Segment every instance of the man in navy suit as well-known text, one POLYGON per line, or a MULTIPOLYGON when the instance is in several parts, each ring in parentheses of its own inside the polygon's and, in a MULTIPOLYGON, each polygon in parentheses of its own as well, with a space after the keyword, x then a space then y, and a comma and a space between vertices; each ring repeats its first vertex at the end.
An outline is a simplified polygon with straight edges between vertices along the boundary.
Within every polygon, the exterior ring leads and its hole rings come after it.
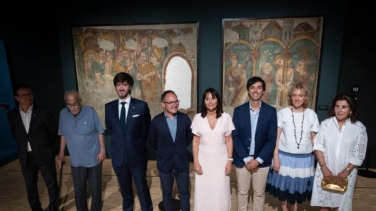
POLYGON ((165 111, 154 117, 151 123, 149 131, 149 142, 153 148, 157 151, 157 166, 159 173, 162 188, 164 211, 173 211, 172 189, 174 180, 176 178, 181 206, 181 211, 190 211, 189 175, 189 154, 187 147, 191 144, 193 136, 190 128, 191 126, 191 121, 188 115, 178 111, 179 101, 175 92, 168 90, 161 95, 161 104, 165 111))
POLYGON ((17 84, 14 90, 16 95, 14 97, 19 104, 19 106, 13 109, 8 112, 8 118, 11 132, 17 142, 19 159, 23 176, 25 181, 28 200, 31 210, 36 211, 43 211, 39 197, 37 184, 38 180, 38 171, 40 171, 48 190, 49 200, 49 211, 53 211, 58 210, 59 191, 58 186, 55 159, 57 152, 55 152, 54 147, 58 140, 57 129, 57 125, 50 111, 46 109, 33 104, 33 94, 31 88, 25 84, 17 84))
POLYGON ((120 72, 114 76, 113 82, 119 98, 111 102, 105 104, 105 117, 106 133, 111 136, 111 157, 113 168, 117 176, 123 200, 123 211, 133 211, 134 205, 134 199, 132 185, 132 177, 136 187, 142 211, 151 211, 153 208, 149 188, 146 179, 146 175, 148 158, 146 142, 147 142, 149 126, 151 121, 150 111, 146 102, 130 97, 132 87, 134 82, 133 78, 128 73, 120 72), (122 111, 123 103, 125 108, 125 119, 120 122, 122 111))
POLYGON ((275 108, 261 101, 261 98, 266 88, 264 80, 259 77, 252 77, 247 82, 247 86, 249 101, 235 108, 233 116, 233 122, 236 129, 232 132, 234 147, 233 163, 236 167, 237 187, 237 211, 248 211, 248 192, 252 180, 253 192, 253 211, 260 211, 264 210, 265 194, 265 189, 269 168, 271 164, 276 142, 277 130, 277 113, 275 108))

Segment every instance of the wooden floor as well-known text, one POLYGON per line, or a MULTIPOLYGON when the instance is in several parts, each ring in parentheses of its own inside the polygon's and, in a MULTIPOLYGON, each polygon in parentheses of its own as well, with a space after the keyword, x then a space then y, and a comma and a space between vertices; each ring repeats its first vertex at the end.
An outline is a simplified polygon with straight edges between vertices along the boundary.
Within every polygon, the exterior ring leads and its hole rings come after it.
MULTIPOLYGON (((28 205, 24 182, 18 160, 12 162, 0 167, 0 210, 15 211, 22 211, 30 210, 28 205)), ((103 187, 103 211, 121 211, 121 196, 118 187, 117 179, 111 165, 111 161, 108 159, 104 161, 103 170, 103 177, 102 181, 103 187)), ((363 177, 358 175, 353 202, 353 211, 365 211, 376 210, 376 178, 371 178, 363 177)), ((74 193, 70 167, 69 156, 67 159, 62 175, 61 197, 62 203, 59 210, 71 211, 75 211, 74 193)), ((162 199, 159 179, 155 161, 149 161, 148 167, 147 178, 155 211, 159 210, 158 206, 162 199)), ((48 195, 42 178, 39 177, 38 187, 41 199, 42 207, 46 208, 48 204, 48 195)), ((267 194, 266 196, 265 211, 280 210, 279 205, 279 201, 267 194)), ((232 210, 236 210, 236 185, 235 168, 231 175, 232 210)), ((194 173, 191 163, 190 179, 191 177, 191 205, 193 205, 194 185, 194 173)), ((310 207, 308 202, 300 206, 299 210, 309 211, 318 210, 318 207, 310 207)), ((135 210, 141 210, 136 196, 135 196, 135 210)), ((176 198, 178 198, 176 185, 174 191, 176 198)), ((58 169, 58 180, 60 177, 60 172, 58 169)), ((248 210, 252 210, 251 205, 248 210)), ((88 200, 90 205, 90 198, 88 200)))

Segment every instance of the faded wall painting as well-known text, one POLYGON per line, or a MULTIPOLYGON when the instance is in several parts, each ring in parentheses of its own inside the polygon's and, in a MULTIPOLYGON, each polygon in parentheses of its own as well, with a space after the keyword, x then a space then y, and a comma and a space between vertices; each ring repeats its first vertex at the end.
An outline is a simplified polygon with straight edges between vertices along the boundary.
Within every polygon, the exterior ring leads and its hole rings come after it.
POLYGON ((188 114, 192 119, 197 110, 196 94, 197 80, 197 55, 198 23, 179 24, 103 26, 88 26, 72 27, 72 34, 78 90, 83 100, 83 104, 93 106, 97 112, 104 127, 104 104, 118 98, 113 83, 113 78, 116 73, 121 72, 129 73, 134 78, 134 84, 131 91, 131 97, 147 101, 152 117, 163 111, 160 98, 163 91, 170 89, 175 91, 180 101, 179 110, 188 114))
POLYGON ((300 17, 296 18, 260 19, 223 19, 223 68, 223 102, 224 110, 232 114, 234 108, 248 101, 248 97, 246 87, 247 80, 253 76, 260 76, 266 83, 266 88, 262 100, 279 110, 287 105, 287 94, 291 85, 298 82, 305 84, 309 88, 311 99, 309 107, 315 110, 317 90, 317 84, 320 67, 319 68, 323 23, 323 17, 300 17))

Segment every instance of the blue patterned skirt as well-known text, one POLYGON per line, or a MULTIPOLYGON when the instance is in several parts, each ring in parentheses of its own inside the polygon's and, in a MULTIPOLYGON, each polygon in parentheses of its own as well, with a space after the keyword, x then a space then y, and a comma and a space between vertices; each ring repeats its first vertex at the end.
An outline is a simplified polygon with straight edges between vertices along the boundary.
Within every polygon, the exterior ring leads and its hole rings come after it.
POLYGON ((314 157, 312 153, 304 154, 293 154, 284 152, 280 150, 279 151, 280 170, 277 174, 272 168, 269 172, 266 187, 266 192, 282 201, 286 201, 291 204, 297 203, 301 204, 306 201, 311 199, 314 177, 314 157))

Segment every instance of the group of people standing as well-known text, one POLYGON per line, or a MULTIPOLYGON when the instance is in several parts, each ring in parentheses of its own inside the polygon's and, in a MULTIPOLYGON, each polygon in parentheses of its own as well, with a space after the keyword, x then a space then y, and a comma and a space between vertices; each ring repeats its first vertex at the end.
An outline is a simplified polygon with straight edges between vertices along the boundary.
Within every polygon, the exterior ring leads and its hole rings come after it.
POLYGON ((164 210, 173 211, 173 202, 172 191, 175 179, 178 187, 181 210, 190 211, 189 170, 190 165, 188 146, 192 144, 194 174, 194 211, 231 211, 231 199, 230 176, 234 163, 237 182, 237 211, 248 211, 249 191, 252 184, 253 210, 264 210, 265 194, 269 193, 281 201, 282 210, 298 210, 298 204, 308 201, 314 206, 319 206, 321 210, 352 210, 352 200, 357 172, 356 167, 361 165, 364 159, 368 140, 365 126, 360 122, 355 100, 349 94, 339 94, 333 101, 328 112, 329 117, 320 124, 315 112, 309 108, 310 93, 307 87, 300 83, 292 85, 288 93, 288 106, 279 111, 261 100, 266 88, 264 80, 259 77, 251 77, 246 84, 249 101, 235 108, 233 116, 223 111, 220 94, 213 88, 206 89, 202 96, 201 112, 195 115, 192 121, 187 115, 179 111, 179 98, 173 90, 167 90, 162 93, 160 100, 164 111, 151 119, 150 111, 146 102, 130 97, 134 81, 132 76, 124 72, 118 72, 112 80, 119 98, 105 105, 105 132, 93 107, 82 105, 78 91, 67 91, 64 97, 67 107, 61 110, 58 128, 54 123, 51 113, 47 110, 33 105, 33 95, 28 85, 21 85, 15 88, 15 98, 19 103, 19 108, 12 109, 8 114, 11 130, 18 144, 21 167, 25 180, 29 203, 32 210, 42 210, 36 185, 38 171, 40 170, 48 188, 50 200, 49 211, 58 209, 58 191, 53 148, 54 142, 60 135, 60 150, 57 161, 60 168, 64 160, 64 151, 67 146, 70 156, 76 206, 79 211, 88 210, 86 191, 87 180, 92 194, 91 210, 101 210, 102 203, 101 186, 102 162, 106 157, 103 133, 111 135, 111 162, 117 177, 122 198, 122 209, 129 211, 134 210, 134 198, 132 184, 135 184, 142 211, 151 211, 153 207, 146 176, 148 158, 147 153, 147 141, 156 151, 157 163, 161 184, 164 210), (329 181, 348 179, 348 190, 344 193, 329 192, 320 188, 323 176, 329 181))

